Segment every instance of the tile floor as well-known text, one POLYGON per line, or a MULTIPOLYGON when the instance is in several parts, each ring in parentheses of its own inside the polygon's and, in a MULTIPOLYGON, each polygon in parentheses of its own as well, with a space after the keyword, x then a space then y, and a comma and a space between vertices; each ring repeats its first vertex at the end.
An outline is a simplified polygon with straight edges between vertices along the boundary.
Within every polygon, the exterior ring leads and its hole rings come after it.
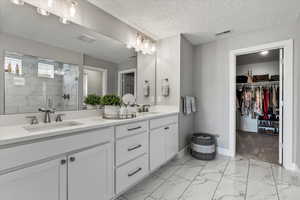
POLYGON ((300 175, 288 171, 276 165, 260 161, 244 158, 239 156, 233 159, 227 157, 219 156, 216 160, 207 162, 194 159, 189 156, 186 156, 180 159, 174 159, 151 175, 122 196, 117 200, 300 200, 300 175))

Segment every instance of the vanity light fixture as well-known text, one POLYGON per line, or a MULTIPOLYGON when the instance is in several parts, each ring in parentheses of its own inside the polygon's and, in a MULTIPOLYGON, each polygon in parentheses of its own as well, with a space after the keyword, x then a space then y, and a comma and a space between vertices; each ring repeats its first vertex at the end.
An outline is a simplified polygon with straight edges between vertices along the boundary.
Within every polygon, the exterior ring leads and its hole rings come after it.
POLYGON ((151 54, 155 52, 156 50, 155 44, 150 38, 146 36, 141 33, 137 33, 136 40, 135 44, 133 45, 130 43, 127 44, 126 47, 129 48, 129 49, 133 47, 137 53, 141 51, 143 55, 147 54, 151 54))
POLYGON ((269 51, 263 51, 259 53, 263 56, 265 56, 269 54, 269 51))
POLYGON ((38 7, 37 9, 37 13, 43 16, 48 16, 51 14, 46 10, 38 7))
POLYGON ((13 4, 18 5, 24 5, 24 1, 20 0, 10 0, 13 4))
POLYGON ((68 19, 64 17, 60 17, 59 20, 62 24, 70 24, 69 20, 68 19))

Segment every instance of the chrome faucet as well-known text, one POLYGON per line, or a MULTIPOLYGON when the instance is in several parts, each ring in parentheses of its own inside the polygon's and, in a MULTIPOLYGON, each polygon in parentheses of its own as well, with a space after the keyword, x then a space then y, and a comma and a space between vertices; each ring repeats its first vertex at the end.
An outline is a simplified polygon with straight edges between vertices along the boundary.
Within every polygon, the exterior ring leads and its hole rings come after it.
POLYGON ((40 108, 38 109, 40 112, 44 112, 45 114, 44 119, 44 123, 51 123, 51 119, 50 115, 51 113, 55 113, 55 109, 50 109, 40 108))
POLYGON ((141 105, 138 111, 141 112, 149 112, 149 108, 152 106, 149 104, 143 104, 145 105, 141 105))

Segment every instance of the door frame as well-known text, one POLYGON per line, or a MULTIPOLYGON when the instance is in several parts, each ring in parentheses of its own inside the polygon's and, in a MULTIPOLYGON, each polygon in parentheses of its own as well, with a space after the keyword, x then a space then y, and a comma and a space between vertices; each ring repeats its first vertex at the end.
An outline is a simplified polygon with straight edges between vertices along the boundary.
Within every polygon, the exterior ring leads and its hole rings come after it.
MULTIPOLYGON (((86 66, 87 65, 83 66, 83 74, 85 69, 87 70, 94 71, 98 71, 103 73, 102 86, 102 94, 103 96, 107 94, 107 85, 108 77, 107 79, 108 75, 108 70, 100 67, 86 66)), ((84 85, 83 81, 82 84, 84 85)))
POLYGON ((133 73, 135 74, 134 79, 134 96, 137 97, 137 72, 136 68, 132 68, 130 69, 122 70, 118 71, 118 95, 121 96, 121 83, 122 85, 121 75, 127 73, 133 73))
MULTIPOLYGON (((281 134, 283 138, 284 143, 282 147, 283 153, 282 151, 283 158, 282 163, 285 168, 289 169, 294 170, 296 166, 293 161, 294 154, 293 150, 294 146, 293 141, 293 125, 294 121, 293 110, 294 107, 293 102, 293 38, 288 40, 281 41, 270 43, 264 44, 230 51, 229 60, 229 105, 229 153, 233 158, 236 154, 236 57, 240 55, 259 52, 264 50, 283 49, 284 53, 284 61, 283 59, 284 67, 283 72, 284 76, 283 85, 284 96, 284 100, 279 102, 284 106, 284 110, 282 114, 283 118, 284 125, 280 134, 281 134), (282 131, 284 134, 282 135, 282 131)), ((280 143, 280 150, 281 148, 281 141, 280 143)))

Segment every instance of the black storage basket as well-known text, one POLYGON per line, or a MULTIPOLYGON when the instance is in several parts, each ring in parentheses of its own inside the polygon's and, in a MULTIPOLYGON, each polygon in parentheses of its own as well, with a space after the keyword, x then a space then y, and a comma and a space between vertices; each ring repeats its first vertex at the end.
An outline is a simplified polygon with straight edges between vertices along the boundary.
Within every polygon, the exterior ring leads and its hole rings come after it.
POLYGON ((215 158, 216 154, 216 141, 215 136, 211 134, 201 133, 194 133, 191 139, 191 154, 194 158, 202 160, 212 160, 215 158))

